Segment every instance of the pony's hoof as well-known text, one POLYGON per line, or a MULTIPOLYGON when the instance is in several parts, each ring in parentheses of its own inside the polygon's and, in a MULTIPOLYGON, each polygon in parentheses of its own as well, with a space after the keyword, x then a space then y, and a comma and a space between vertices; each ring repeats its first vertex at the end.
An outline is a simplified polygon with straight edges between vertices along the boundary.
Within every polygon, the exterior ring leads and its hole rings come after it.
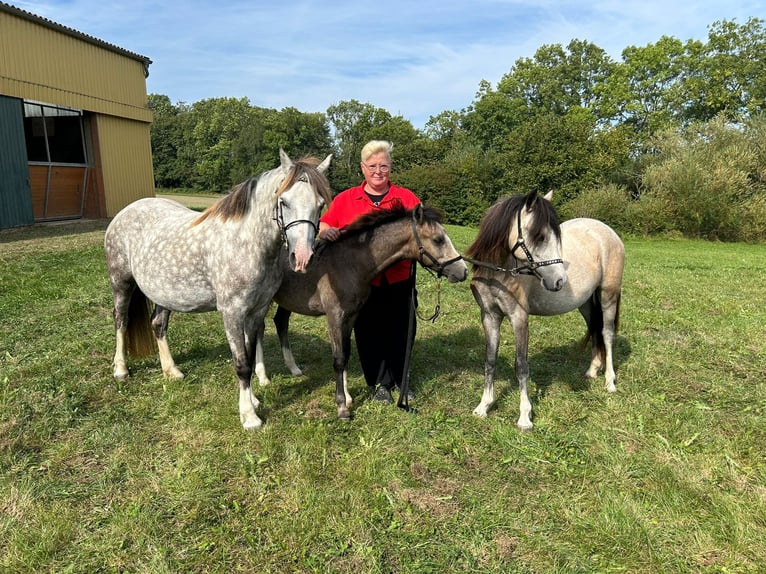
POLYGON ((350 421, 352 417, 350 411, 346 408, 339 408, 338 411, 338 419, 342 421, 350 421))
POLYGON ((115 368, 113 372, 113 375, 115 379, 119 381, 123 381, 127 379, 129 376, 129 371, 126 369, 121 369, 115 368))
POLYGON ((180 380, 185 377, 184 373, 177 368, 178 367, 174 367, 163 372, 165 378, 173 380, 180 380))
POLYGON ((295 377, 303 377, 304 375, 303 371, 301 369, 297 368, 293 370, 291 370, 291 375, 295 377))
POLYGON ((614 383, 613 383, 606 385, 606 391, 609 393, 616 393, 617 391, 617 389, 614 383))
POLYGON ((481 418, 486 418, 489 412, 495 405, 494 401, 488 403, 482 402, 474 409, 473 414, 481 418))
POLYGON ((520 421, 516 424, 520 431, 525 432, 531 432, 533 429, 533 424, 530 420, 530 422, 522 422, 520 421))
POLYGON ((258 416, 254 415, 249 415, 241 417, 244 430, 248 431, 252 430, 256 430, 262 427, 263 422, 258 416))

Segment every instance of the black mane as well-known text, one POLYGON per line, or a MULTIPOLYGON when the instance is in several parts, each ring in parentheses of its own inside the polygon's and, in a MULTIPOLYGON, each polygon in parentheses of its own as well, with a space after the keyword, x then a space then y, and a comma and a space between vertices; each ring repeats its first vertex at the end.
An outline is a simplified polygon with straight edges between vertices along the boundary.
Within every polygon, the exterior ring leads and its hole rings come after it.
MULTIPOLYGON (((418 208, 407 209, 400 201, 394 201, 390 208, 376 209, 361 216, 348 225, 342 228, 342 236, 335 242, 329 242, 322 240, 318 241, 315 251, 317 255, 329 245, 355 239, 361 241, 369 241, 367 233, 387 224, 413 217, 413 211, 418 208)), ((441 223, 443 218, 442 213, 435 208, 422 206, 422 222, 428 224, 441 223)))

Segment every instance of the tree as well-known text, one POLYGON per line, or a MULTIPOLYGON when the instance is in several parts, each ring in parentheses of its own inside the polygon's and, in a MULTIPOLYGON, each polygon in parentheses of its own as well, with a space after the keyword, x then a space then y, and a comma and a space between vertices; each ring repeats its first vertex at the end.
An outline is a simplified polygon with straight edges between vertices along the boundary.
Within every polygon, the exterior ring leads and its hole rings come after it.
POLYGON ((183 144, 183 137, 181 121, 179 119, 179 114, 183 113, 183 104, 179 104, 179 107, 173 106, 168 96, 157 94, 148 94, 148 106, 153 114, 153 122, 151 126, 150 135, 155 183, 156 186, 167 188, 182 187, 186 185, 188 174, 179 158, 179 150, 183 144))
POLYGON ((322 158, 333 151, 326 116, 321 113, 303 113, 292 107, 285 108, 281 111, 254 107, 232 145, 233 160, 232 179, 236 182, 274 167, 279 163, 278 151, 281 146, 291 157, 296 158, 311 155, 322 158))
POLYGON ((613 74, 607 80, 605 89, 614 108, 615 120, 619 123, 631 126, 640 140, 645 140, 655 133, 679 122, 683 99, 682 90, 683 76, 687 68, 686 49, 682 42, 672 37, 664 36, 656 43, 641 47, 631 46, 622 51, 622 62, 614 68, 613 74))
POLYGON ((522 100, 532 114, 541 113, 563 115, 574 107, 578 107, 591 110, 599 117, 602 96, 600 88, 612 72, 615 64, 604 50, 591 43, 577 39, 570 41, 565 50, 560 44, 542 46, 537 50, 533 59, 525 58, 518 60, 509 73, 500 80, 497 90, 509 98, 522 100))
POLYGON ((191 131, 186 142, 187 152, 194 161, 193 187, 208 191, 221 191, 229 188, 232 183, 232 169, 234 165, 233 143, 249 120, 252 109, 247 98, 211 98, 194 103, 189 113, 192 126, 191 131))
POLYGON ((700 44, 691 56, 693 59, 686 84, 688 99, 686 120, 708 120, 721 115, 734 120, 763 112, 766 105, 766 36, 762 19, 750 18, 743 26, 731 21, 717 21, 710 27, 707 44, 700 44))

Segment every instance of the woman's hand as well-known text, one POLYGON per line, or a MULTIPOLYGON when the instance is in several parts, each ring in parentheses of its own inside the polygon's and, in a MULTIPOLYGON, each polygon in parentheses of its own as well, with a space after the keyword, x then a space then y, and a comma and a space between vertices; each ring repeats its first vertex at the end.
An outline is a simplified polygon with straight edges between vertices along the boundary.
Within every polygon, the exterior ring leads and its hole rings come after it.
POLYGON ((319 238, 323 240, 330 241, 336 241, 341 235, 341 229, 334 227, 328 227, 319 232, 319 238))

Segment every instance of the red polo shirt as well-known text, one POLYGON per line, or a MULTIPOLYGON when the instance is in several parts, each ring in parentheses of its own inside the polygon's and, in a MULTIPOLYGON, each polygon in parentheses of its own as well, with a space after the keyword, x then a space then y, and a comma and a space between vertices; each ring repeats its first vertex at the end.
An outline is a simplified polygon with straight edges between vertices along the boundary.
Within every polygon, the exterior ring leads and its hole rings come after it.
MULTIPOLYGON (((412 209, 421 202, 412 191, 406 188, 391 184, 388 192, 378 206, 376 207, 364 191, 364 183, 358 186, 350 188, 340 193, 334 198, 326 212, 321 216, 319 220, 333 227, 342 228, 351 223, 359 217, 375 209, 388 209, 395 200, 400 201, 406 209, 412 209)), ((407 280, 410 272, 410 261, 404 260, 393 264, 373 280, 372 284, 378 287, 381 283, 381 276, 385 275, 386 279, 389 284, 407 280)))

